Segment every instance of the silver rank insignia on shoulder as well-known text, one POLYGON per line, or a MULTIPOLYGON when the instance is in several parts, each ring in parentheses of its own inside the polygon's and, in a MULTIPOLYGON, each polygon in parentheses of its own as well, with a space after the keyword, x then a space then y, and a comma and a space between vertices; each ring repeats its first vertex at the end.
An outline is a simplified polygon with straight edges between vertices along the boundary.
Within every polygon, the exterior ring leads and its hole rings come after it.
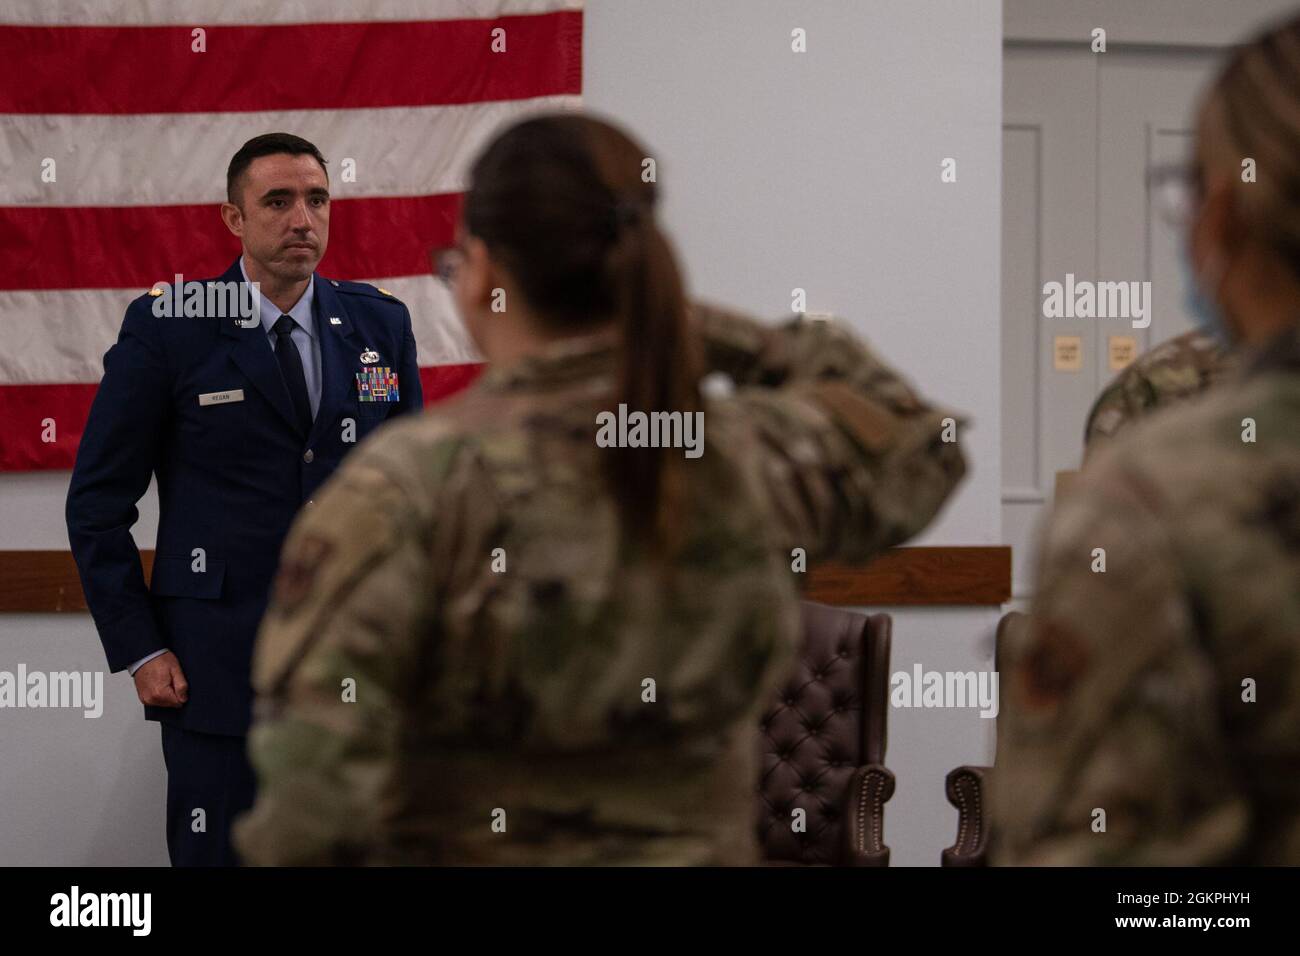
POLYGON ((361 364, 375 364, 381 359, 377 352, 368 349, 361 354, 360 358, 361 364))
POLYGON ((329 321, 330 325, 334 326, 338 326, 342 324, 340 318, 336 316, 330 316, 329 321))

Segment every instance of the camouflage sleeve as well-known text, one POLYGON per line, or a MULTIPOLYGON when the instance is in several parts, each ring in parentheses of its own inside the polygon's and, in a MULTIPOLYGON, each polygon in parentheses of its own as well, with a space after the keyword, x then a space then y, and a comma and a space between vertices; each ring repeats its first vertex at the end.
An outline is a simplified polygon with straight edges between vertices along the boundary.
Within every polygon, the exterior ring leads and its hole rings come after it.
POLYGON ((1116 375, 1096 400, 1088 416, 1085 428, 1085 460, 1089 460, 1108 440, 1157 409, 1195 396, 1230 374, 1235 364, 1235 357, 1221 342, 1199 331, 1192 331, 1160 343, 1116 375))
POLYGON ((929 405, 839 322, 794 320, 776 328, 725 310, 697 304, 693 312, 712 371, 723 371, 735 381, 758 429, 766 459, 763 478, 778 518, 777 533, 785 548, 803 547, 810 560, 864 561, 920 532, 929 522, 966 472, 958 436, 965 420, 929 405))
POLYGON ((1149 381, 1135 369, 1131 368, 1123 372, 1101 392, 1089 412, 1085 427, 1085 460, 1090 459, 1100 447, 1126 427, 1139 419, 1157 404, 1157 397, 1149 381))
POLYGON ((1154 493, 1110 468, 1090 475, 1057 508, 1043 541, 1035 601, 1027 628, 1009 633, 1002 655, 998 746, 990 800, 995 863, 1006 865, 1198 865, 1224 862, 1246 827, 1245 803, 1229 767, 1214 667, 1195 636, 1193 614, 1168 533, 1147 505, 1154 493))
POLYGON ((411 636, 427 633, 432 591, 426 541, 432 521, 430 497, 413 490, 383 451, 402 425, 395 425, 355 451, 316 497, 316 505, 302 510, 285 543, 270 605, 256 643, 253 671, 256 708, 248 746, 259 784, 255 806, 236 824, 235 843, 244 861, 256 865, 354 864, 374 853, 387 810, 404 699, 413 694, 421 649, 411 636))

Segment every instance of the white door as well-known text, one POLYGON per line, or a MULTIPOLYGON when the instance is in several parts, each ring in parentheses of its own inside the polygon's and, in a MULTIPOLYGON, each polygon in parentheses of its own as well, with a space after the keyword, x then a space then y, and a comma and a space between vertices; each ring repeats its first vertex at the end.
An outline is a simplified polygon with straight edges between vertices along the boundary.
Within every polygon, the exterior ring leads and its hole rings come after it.
POLYGON ((1013 600, 1018 604, 1030 595, 1034 535, 1052 498, 1056 473, 1079 467, 1086 414, 1100 389, 1116 374, 1107 358, 1111 337, 1136 339, 1137 352, 1188 329, 1179 259, 1181 238, 1152 212, 1147 199, 1147 171, 1155 165, 1181 161, 1188 156, 1195 102, 1214 73, 1221 52, 1209 47, 1111 46, 1107 53, 1093 53, 1085 39, 1076 43, 1008 43, 1004 56, 1002 366, 1003 535, 1013 549, 1013 600), (1136 329, 1128 318, 1088 319, 1045 318, 1043 314, 1043 283, 1065 281, 1068 273, 1078 281, 1151 281, 1151 326, 1136 329), (1075 361, 1055 362, 1057 341, 1075 361))

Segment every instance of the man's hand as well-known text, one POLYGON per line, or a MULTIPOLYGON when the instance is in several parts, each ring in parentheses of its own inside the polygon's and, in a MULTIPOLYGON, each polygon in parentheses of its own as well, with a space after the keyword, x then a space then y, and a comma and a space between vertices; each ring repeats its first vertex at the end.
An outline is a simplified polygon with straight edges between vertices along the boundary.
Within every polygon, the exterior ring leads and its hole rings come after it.
POLYGON ((179 708, 188 700, 188 686, 177 657, 170 650, 143 664, 133 675, 139 699, 145 705, 179 708))

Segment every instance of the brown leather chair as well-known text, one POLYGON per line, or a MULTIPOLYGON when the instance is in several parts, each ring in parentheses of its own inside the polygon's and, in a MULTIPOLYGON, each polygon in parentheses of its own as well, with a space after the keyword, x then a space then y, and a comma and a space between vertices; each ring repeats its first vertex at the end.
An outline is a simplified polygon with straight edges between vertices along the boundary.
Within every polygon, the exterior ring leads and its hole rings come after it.
POLYGON ((958 811, 958 832, 955 844, 941 852, 941 865, 945 867, 982 867, 987 865, 988 833, 985 809, 986 789, 986 776, 992 768, 966 765, 958 767, 947 774, 945 785, 947 799, 958 811))
POLYGON ((797 663, 760 722, 760 778, 758 784, 758 836, 766 862, 858 866, 888 866, 889 850, 883 843, 883 804, 894 793, 894 777, 885 767, 891 620, 887 614, 866 615, 804 601, 802 605, 802 648, 797 663), (795 832, 793 810, 804 809, 804 832, 795 832))
MULTIPOLYGON (((987 809, 988 777, 994 768, 975 766, 960 766, 951 771, 946 777, 946 794, 949 801, 958 811, 958 829, 956 843, 941 852, 941 865, 947 867, 987 867, 989 836, 987 809)), ((1003 652, 1008 635, 1015 629, 1024 627, 1028 619, 1023 612, 1009 612, 1001 618, 997 627, 995 649, 995 670, 1000 671, 1000 661, 1006 657, 1003 652)))

